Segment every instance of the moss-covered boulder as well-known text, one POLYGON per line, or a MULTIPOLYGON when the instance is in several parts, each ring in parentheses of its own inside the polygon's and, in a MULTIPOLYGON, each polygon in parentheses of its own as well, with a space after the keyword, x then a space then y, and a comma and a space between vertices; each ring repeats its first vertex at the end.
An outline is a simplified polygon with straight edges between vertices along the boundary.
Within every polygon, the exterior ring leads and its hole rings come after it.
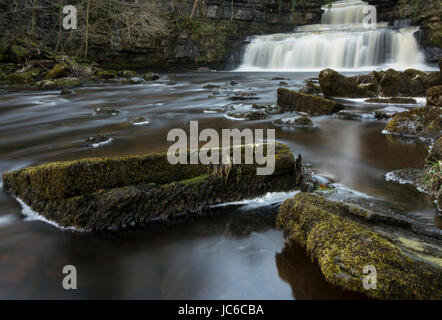
POLYGON ((426 93, 427 97, 427 105, 431 106, 435 106, 442 107, 442 85, 440 86, 433 87, 428 89, 426 93))
POLYGON ((277 104, 285 111, 290 111, 303 112, 307 113, 311 115, 326 115, 335 113, 345 108, 340 104, 334 101, 316 96, 304 94, 302 93, 284 88, 279 88, 277 92, 278 101, 277 104))
POLYGON ((355 79, 350 78, 346 77, 331 69, 327 69, 320 72, 319 77, 319 81, 321 89, 323 93, 326 97, 334 97, 357 98, 365 97, 367 98, 376 96, 376 92, 371 91, 370 86, 363 84, 358 83, 355 79))
MULTIPOLYGON (((300 158, 295 159, 289 148, 280 144, 275 145, 275 172, 271 175, 256 175, 257 164, 225 165, 180 164, 174 165, 170 164, 165 153, 126 157, 99 159, 87 159, 68 162, 60 162, 22 169, 9 173, 3 174, 3 185, 5 190, 22 200, 37 212, 62 226, 96 230, 105 230, 119 228, 133 223, 137 225, 149 224, 159 220, 172 220, 176 217, 192 213, 197 213, 216 204, 258 196, 270 191, 285 191, 301 188, 308 182, 300 158)), ((239 149, 244 160, 245 146, 238 146, 226 150, 232 156, 234 149, 239 149)), ((190 152, 186 158, 190 160, 190 152)), ((256 148, 250 145, 246 148, 256 148)))
POLYGON ((310 118, 308 118, 307 114, 299 113, 297 115, 293 117, 277 119, 278 120, 273 121, 273 125, 278 127, 299 128, 312 128, 315 126, 310 118))
POLYGON ((424 96, 429 86, 429 75, 421 71, 410 69, 403 72, 397 71, 393 69, 389 69, 386 71, 372 72, 377 81, 379 86, 379 93, 383 96, 387 97, 406 96, 424 96))
POLYGON ((281 205, 277 219, 277 227, 284 230, 284 234, 287 239, 301 244, 312 258, 317 261, 326 281, 345 290, 361 293, 376 299, 442 299, 442 244, 440 238, 425 237, 421 238, 414 232, 406 229, 406 222, 380 215, 368 210, 339 202, 330 201, 314 194, 301 193, 286 201, 281 205), (376 289, 365 289, 363 284, 366 276, 363 269, 367 266, 374 267, 376 271, 376 289))
POLYGON ((97 73, 98 80, 99 79, 106 80, 113 79, 117 78, 118 74, 116 71, 112 70, 99 70, 97 73))
POLYGON ((28 85, 33 84, 39 79, 42 72, 43 71, 39 68, 32 68, 25 71, 21 71, 19 70, 15 72, 8 75, 7 78, 10 82, 11 84, 15 84, 22 85, 26 84, 28 85))
POLYGON ((442 136, 436 140, 433 144, 430 149, 429 155, 427 159, 430 161, 438 161, 442 160, 442 136))
POLYGON ((45 78, 48 80, 52 80, 53 79, 66 77, 70 75, 72 71, 69 63, 63 61, 56 64, 52 69, 48 71, 45 78))
POLYGON ((248 111, 232 111, 227 113, 227 116, 233 118, 240 120, 262 120, 267 118, 269 116, 265 112, 257 110, 250 110, 248 111))
POLYGON ((365 103, 382 104, 417 104, 417 100, 413 98, 395 97, 391 97, 393 98, 371 98, 367 99, 364 101, 365 103))
POLYGON ((305 86, 300 89, 299 92, 301 93, 313 95, 321 95, 322 91, 320 86, 312 81, 311 80, 307 80, 305 86))
POLYGON ((327 69, 320 72, 319 79, 321 88, 325 96, 332 97, 359 98, 370 98, 379 96, 388 97, 402 97, 425 96, 427 89, 434 86, 442 85, 441 72, 428 73, 413 69, 409 69, 402 72, 391 69, 384 71, 375 71, 369 74, 364 74, 351 77, 346 77, 331 69, 327 69))
POLYGON ((36 83, 36 84, 39 89, 46 90, 60 90, 68 88, 72 88, 82 86, 82 82, 80 79, 76 78, 59 78, 61 79, 47 80, 43 80, 36 83))
POLYGON ((429 140, 437 138, 442 134, 442 113, 440 107, 431 107, 416 108, 412 110, 398 114, 390 121, 384 131, 384 133, 405 137, 414 137, 429 140))
POLYGON ((152 81, 160 79, 159 75, 155 73, 151 72, 148 72, 143 76, 144 80, 148 81, 152 81))

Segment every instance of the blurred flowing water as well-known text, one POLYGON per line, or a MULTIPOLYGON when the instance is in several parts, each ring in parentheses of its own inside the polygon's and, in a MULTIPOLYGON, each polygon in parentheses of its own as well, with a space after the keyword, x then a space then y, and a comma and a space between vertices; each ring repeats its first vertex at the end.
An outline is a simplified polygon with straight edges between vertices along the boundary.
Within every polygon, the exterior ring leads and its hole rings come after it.
MULTIPOLYGON (((274 194, 253 201, 214 209, 206 216, 179 222, 171 226, 159 226, 152 229, 103 234, 80 233, 60 230, 46 223, 24 216, 18 202, 1 189, 0 194, 0 298, 76 298, 233 299, 263 299, 354 298, 327 285, 314 265, 297 246, 285 246, 282 232, 274 228, 278 204, 294 194, 274 194), (62 287, 62 268, 69 264, 77 266, 79 290, 66 291, 62 287)), ((170 145, 167 141, 167 132, 174 127, 189 131, 189 120, 198 120, 200 129, 249 128, 273 128, 271 120, 289 115, 276 115, 262 121, 234 121, 226 118, 224 113, 203 113, 206 107, 220 108, 232 103, 227 98, 239 91, 257 92, 256 99, 244 103, 275 104, 279 81, 272 78, 284 78, 290 88, 298 89, 306 78, 316 77, 318 73, 264 73, 216 72, 204 74, 190 73, 176 75, 175 84, 163 79, 156 82, 130 86, 111 85, 77 89, 70 95, 60 95, 59 91, 42 92, 32 91, 2 91, 0 97, 0 173, 7 172, 22 167, 56 161, 166 151, 170 145), (95 134, 104 134, 114 139, 112 143, 98 148, 83 147, 83 139, 95 134), (101 117, 92 115, 96 106, 116 109, 121 112, 114 116, 101 117), (127 120, 142 116, 151 122, 147 126, 134 126, 127 120), (208 84, 223 86, 232 80, 239 82, 237 86, 211 90, 202 88, 208 84)), ((387 122, 381 121, 345 121, 329 116, 311 118, 317 127, 312 130, 276 129, 277 140, 287 144, 295 154, 301 153, 305 161, 317 174, 342 187, 342 194, 357 197, 365 195, 370 199, 387 201, 410 217, 431 225, 441 226, 431 202, 425 195, 408 186, 385 182, 386 172, 406 167, 423 167, 427 148, 421 144, 407 143, 381 133, 387 122)), ((384 107, 357 101, 343 101, 349 108, 369 112, 384 107)))

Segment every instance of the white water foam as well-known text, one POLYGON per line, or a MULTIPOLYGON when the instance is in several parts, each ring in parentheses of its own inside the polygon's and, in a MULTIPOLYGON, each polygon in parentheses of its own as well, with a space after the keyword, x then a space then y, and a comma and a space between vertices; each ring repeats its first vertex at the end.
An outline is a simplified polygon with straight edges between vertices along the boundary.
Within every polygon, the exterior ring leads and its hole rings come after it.
POLYGON ((93 144, 92 145, 93 148, 95 148, 109 144, 113 141, 113 138, 109 138, 108 140, 101 142, 93 144))
POLYGON ((65 227, 61 226, 55 222, 47 219, 31 209, 26 203, 16 196, 15 198, 22 208, 22 213, 25 217, 26 215, 25 221, 39 221, 44 222, 53 226, 61 230, 65 230, 81 232, 88 231, 86 230, 79 229, 72 227, 65 227))
POLYGON ((0 216, 0 228, 10 224, 13 223, 16 219, 15 215, 11 214, 7 214, 7 215, 0 216))
POLYGON ((150 121, 146 120, 147 121, 139 122, 133 122, 132 124, 135 126, 141 126, 150 124, 150 121))
POLYGON ((340 1, 333 4, 330 10, 326 7, 322 19, 322 24, 299 27, 297 32, 285 34, 275 34, 259 36, 255 36, 248 45, 245 51, 242 64, 237 71, 307 71, 316 72, 326 68, 331 68, 341 71, 368 71, 392 68, 399 70, 413 68, 421 70, 436 71, 436 68, 426 65, 424 53, 420 51, 415 35, 419 29, 415 27, 408 27, 397 30, 391 29, 385 24, 379 23, 368 28, 363 24, 364 11, 373 7, 362 1, 340 1))
POLYGON ((259 197, 252 199, 247 199, 239 201, 231 202, 213 206, 214 207, 221 207, 237 205, 242 205, 249 209, 268 206, 281 203, 287 199, 292 198, 300 191, 291 191, 289 192, 270 192, 261 197, 259 197))

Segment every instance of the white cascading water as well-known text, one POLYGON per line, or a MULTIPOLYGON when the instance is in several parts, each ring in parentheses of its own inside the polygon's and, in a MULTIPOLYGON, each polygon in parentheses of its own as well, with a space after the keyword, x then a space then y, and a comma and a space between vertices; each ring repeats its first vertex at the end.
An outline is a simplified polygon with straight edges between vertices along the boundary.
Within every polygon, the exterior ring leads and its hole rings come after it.
POLYGON ((299 27, 296 32, 288 34, 278 34, 259 36, 254 37, 245 50, 242 64, 238 70, 245 71, 297 71, 308 70, 315 71, 327 68, 332 68, 343 71, 348 70, 370 70, 390 67, 400 70, 415 68, 423 70, 430 69, 425 63, 424 53, 420 52, 418 44, 414 34, 419 28, 412 27, 394 30, 384 23, 377 23, 367 28, 362 22, 367 13, 367 8, 374 12, 375 8, 362 1, 336 1, 330 8, 326 7, 320 25, 310 25, 299 27))

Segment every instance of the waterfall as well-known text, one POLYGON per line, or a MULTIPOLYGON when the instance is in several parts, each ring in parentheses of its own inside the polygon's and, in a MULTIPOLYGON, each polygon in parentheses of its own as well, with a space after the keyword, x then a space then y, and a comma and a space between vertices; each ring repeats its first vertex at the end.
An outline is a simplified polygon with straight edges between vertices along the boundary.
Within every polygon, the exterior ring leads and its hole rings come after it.
POLYGON ((362 1, 337 1, 329 8, 325 6, 321 24, 317 25, 310 25, 299 27, 294 33, 257 36, 252 39, 245 51, 242 64, 239 69, 243 71, 277 71, 299 71, 306 70, 315 71, 330 67, 341 71, 382 69, 391 67, 399 70, 403 70, 408 68, 429 69, 425 64, 425 58, 423 53, 419 51, 419 46, 414 35, 418 28, 408 27, 397 30, 388 27, 387 23, 374 23, 368 26, 363 22, 368 12, 375 12, 375 8, 362 1))

